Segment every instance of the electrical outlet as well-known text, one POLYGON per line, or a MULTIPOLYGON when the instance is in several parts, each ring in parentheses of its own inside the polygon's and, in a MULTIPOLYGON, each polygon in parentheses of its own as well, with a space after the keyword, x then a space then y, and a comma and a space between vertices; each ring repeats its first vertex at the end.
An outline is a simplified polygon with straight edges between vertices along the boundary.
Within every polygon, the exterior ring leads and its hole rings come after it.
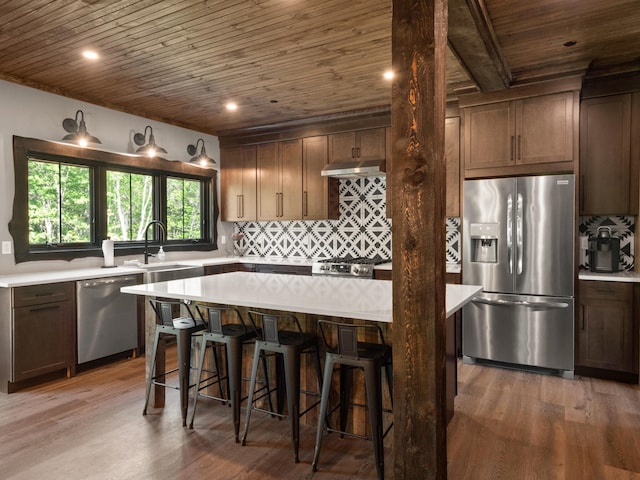
POLYGON ((586 236, 580 236, 580 249, 584 250, 588 250, 589 248, 588 241, 588 237, 586 236))
POLYGON ((12 245, 10 241, 2 241, 2 254, 11 254, 12 252, 12 245))
POLYGON ((220 243, 222 244, 226 244, 226 237, 225 235, 221 235, 220 238, 220 243))

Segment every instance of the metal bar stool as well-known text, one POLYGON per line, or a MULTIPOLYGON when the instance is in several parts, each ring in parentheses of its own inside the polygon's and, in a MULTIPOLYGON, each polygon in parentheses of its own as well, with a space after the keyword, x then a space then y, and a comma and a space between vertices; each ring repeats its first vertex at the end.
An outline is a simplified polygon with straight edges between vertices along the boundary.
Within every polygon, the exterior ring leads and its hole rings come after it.
POLYGON ((338 432, 341 436, 346 435, 373 440, 377 474, 380 480, 384 479, 384 452, 383 439, 390 430, 392 421, 385 431, 383 424, 382 385, 382 369, 385 369, 390 399, 392 404, 392 348, 385 343, 380 325, 356 325, 327 320, 317 320, 321 335, 326 348, 323 385, 312 469, 315 473, 317 469, 325 422, 328 432, 338 432), (351 372, 356 368, 363 369, 364 375, 367 407, 371 430, 371 438, 345 431, 350 406, 365 406, 350 403, 351 372), (340 371, 340 403, 329 410, 329 396, 334 367, 340 371), (330 429, 328 418, 336 409, 340 409, 340 429, 330 429), (368 341, 367 334, 371 337, 373 332, 377 337, 377 341, 368 341), (366 341, 358 341, 359 333, 366 341))
MULTIPOLYGON (((219 400, 231 404, 233 411, 233 420, 236 444, 239 442, 240 412, 240 404, 243 399, 241 395, 242 368, 243 346, 254 341, 258 333, 254 329, 247 326, 239 310, 233 307, 196 306, 196 310, 208 327, 202 336, 196 386, 189 428, 193 428, 194 420, 198 398, 203 397, 219 400), (217 346, 226 349, 226 373, 224 377, 215 374, 205 379, 202 379, 204 360, 207 346, 211 344, 215 362, 217 362, 217 346), (220 389, 220 397, 202 393, 202 390, 216 383, 220 386, 220 381, 227 380, 227 394, 224 398, 220 389), (227 320, 231 317, 235 317, 239 323, 223 323, 223 319, 227 320), (202 314, 204 309, 206 316, 202 314)), ((264 380, 268 385, 268 376, 266 358, 262 358, 264 380)))
MULTIPOLYGON (((322 389, 322 375, 318 347, 319 340, 316 334, 303 332, 296 316, 288 314, 268 314, 249 310, 249 316, 252 327, 256 330, 257 336, 253 361, 246 414, 245 426, 241 443, 245 446, 249 428, 250 416, 253 409, 277 416, 289 418, 292 443, 294 451, 294 460, 297 464, 299 460, 299 418, 321 402, 317 401, 300 413, 300 393, 318 396, 317 392, 310 392, 300 389, 300 382, 301 358, 302 354, 313 354, 319 388, 318 392, 322 389), (278 411, 274 412, 272 408, 266 411, 255 404, 261 397, 254 398, 256 379, 259 359, 267 353, 276 354, 276 367, 281 363, 284 367, 284 371, 287 408, 287 415, 283 415, 280 400, 278 404, 278 411), (288 324, 285 328, 294 328, 291 330, 282 328, 284 322, 288 324)), ((272 389, 267 389, 266 395, 271 396, 272 389)), ((277 388, 280 396, 281 389, 277 388)), ((278 381, 278 388, 282 383, 278 381)), ((279 381, 281 375, 277 375, 279 381)))
POLYGON ((195 317, 187 301, 150 300, 151 306, 156 313, 157 321, 151 355, 151 365, 149 374, 146 380, 146 394, 143 415, 146 415, 152 385, 158 385, 179 390, 183 426, 186 426, 188 403, 188 389, 194 385, 189 385, 189 379, 191 367, 191 344, 192 336, 206 328, 203 322, 195 317), (156 375, 156 357, 160 338, 166 336, 175 336, 177 344, 178 364, 177 368, 156 375), (168 384, 165 380, 165 375, 178 371, 178 385, 168 384), (182 307, 186 308, 187 316, 174 316, 173 309, 182 307))

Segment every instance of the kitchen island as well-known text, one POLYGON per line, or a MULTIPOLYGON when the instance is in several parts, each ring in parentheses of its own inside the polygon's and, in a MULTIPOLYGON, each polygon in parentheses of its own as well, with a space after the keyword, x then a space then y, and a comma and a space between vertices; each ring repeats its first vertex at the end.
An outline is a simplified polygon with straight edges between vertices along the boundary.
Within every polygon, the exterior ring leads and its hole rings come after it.
MULTIPOLYGON (((124 287, 121 292, 152 297, 159 297, 273 310, 392 323, 392 282, 369 279, 288 275, 276 274, 257 274, 249 272, 233 272, 229 273, 124 287)), ((446 317, 450 316, 467 303, 483 288, 479 286, 446 284, 446 317)))
MULTIPOLYGON (((382 322, 391 327, 393 315, 392 292, 392 281, 325 276, 307 276, 242 272, 231 272, 222 274, 122 287, 123 293, 204 303, 227 305, 253 309, 263 309, 280 312, 289 312, 306 316, 301 321, 303 328, 315 329, 315 317, 319 316, 364 321, 382 322)), ((479 286, 446 284, 446 317, 450 316, 472 299, 483 288, 479 286)), ((152 312, 147 312, 145 329, 147 345, 152 345, 156 319, 152 312)), ((159 407, 164 406, 164 389, 156 389, 152 405, 159 407)), ((183 418, 186 418, 187 400, 186 395, 182 402, 183 418)), ((163 362, 156 362, 156 373, 164 371, 163 362)), ((147 375, 149 375, 152 359, 147 360, 147 375)), ((183 391, 185 396, 187 389, 184 385, 183 391)), ((189 375, 181 375, 186 380, 189 375)))

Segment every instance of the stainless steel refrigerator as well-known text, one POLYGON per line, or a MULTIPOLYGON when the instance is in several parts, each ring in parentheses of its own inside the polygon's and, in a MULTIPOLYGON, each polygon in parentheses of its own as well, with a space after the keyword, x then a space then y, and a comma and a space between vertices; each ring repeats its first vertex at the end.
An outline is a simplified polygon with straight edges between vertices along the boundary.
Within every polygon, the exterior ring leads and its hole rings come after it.
POLYGON ((464 362, 489 362, 503 366, 546 371, 572 378, 574 366, 574 240, 576 227, 575 210, 575 175, 537 176, 465 181, 463 212, 463 284, 483 285, 484 292, 463 309, 462 348, 464 362))

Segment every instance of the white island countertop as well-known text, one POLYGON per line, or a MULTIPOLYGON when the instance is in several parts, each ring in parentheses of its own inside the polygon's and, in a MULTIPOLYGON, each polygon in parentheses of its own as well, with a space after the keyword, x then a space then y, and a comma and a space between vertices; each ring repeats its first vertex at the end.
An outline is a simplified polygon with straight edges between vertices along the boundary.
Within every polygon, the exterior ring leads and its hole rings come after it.
MULTIPOLYGON (((222 274, 125 287, 121 288, 121 292, 154 297, 161 297, 257 308, 287 311, 328 316, 385 322, 392 322, 392 281, 324 276, 311 276, 255 273, 245 272, 233 272, 222 274)), ((446 284, 446 315, 450 316, 472 299, 483 288, 478 286, 446 284)))

